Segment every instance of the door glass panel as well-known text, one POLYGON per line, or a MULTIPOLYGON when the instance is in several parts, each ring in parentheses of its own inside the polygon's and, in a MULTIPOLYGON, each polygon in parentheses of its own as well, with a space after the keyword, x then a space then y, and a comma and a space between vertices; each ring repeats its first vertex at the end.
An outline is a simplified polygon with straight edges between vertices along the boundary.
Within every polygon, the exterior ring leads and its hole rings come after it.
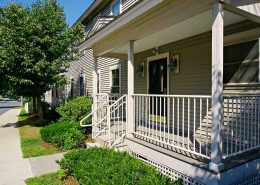
MULTIPOLYGON (((166 58, 164 59, 157 60, 155 61, 149 62, 149 93, 152 94, 167 94, 167 60, 166 58)), ((161 127, 162 126, 167 123, 167 98, 159 97, 155 97, 150 99, 150 118, 149 118, 152 123, 155 123, 156 127, 158 127, 157 123, 159 123, 161 127)))

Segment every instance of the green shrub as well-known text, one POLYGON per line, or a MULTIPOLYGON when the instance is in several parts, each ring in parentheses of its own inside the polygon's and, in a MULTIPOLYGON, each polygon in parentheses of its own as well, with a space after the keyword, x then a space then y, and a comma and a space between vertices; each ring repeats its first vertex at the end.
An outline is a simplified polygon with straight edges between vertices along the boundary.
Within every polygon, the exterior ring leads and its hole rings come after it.
POLYGON ((92 148, 93 149, 81 150, 75 150, 65 154, 65 156, 59 163, 61 167, 64 171, 66 176, 72 175, 83 185, 94 185, 98 184, 107 185, 126 185, 130 184, 137 185, 147 185, 151 184, 160 185, 170 185, 176 184, 160 173, 154 168, 131 156, 126 153, 117 152, 113 150, 108 149, 92 148))
POLYGON ((68 150, 83 147, 84 145, 85 136, 84 135, 80 129, 80 127, 79 123, 71 121, 58 121, 57 123, 53 123, 41 129, 40 132, 41 136, 43 140, 52 144, 58 148, 62 150, 68 150))
POLYGON ((27 113, 25 109, 23 107, 20 112, 19 116, 27 116, 27 113))
POLYGON ((58 108, 57 107, 57 111, 60 115, 62 120, 70 121, 74 121, 78 122, 91 112, 92 108, 92 101, 90 98, 84 97, 78 97, 75 99, 69 100, 68 102, 62 105, 58 108))

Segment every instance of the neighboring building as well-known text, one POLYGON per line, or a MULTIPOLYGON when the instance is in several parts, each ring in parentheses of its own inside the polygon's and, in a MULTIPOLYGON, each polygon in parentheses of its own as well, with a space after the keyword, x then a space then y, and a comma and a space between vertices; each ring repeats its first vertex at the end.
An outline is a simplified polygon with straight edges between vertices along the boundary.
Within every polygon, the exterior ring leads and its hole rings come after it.
POLYGON ((173 179, 182 178, 185 184, 254 184, 259 184, 260 152, 260 15, 260 3, 256 0, 218 0, 115 0, 111 1, 103 0, 95 0, 88 10, 81 16, 77 22, 86 25, 86 34, 85 41, 79 46, 82 56, 78 61, 73 62, 67 74, 72 83, 66 87, 65 97, 84 95, 93 97, 93 137, 97 142, 107 146, 119 147, 124 143, 130 152, 144 161, 159 168, 162 172, 173 179))

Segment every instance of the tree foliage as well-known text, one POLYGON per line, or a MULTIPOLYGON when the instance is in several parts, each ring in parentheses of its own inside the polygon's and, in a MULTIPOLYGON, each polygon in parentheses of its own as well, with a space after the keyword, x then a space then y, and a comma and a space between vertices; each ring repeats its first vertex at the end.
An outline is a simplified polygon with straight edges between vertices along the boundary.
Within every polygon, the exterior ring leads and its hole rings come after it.
POLYGON ((74 60, 77 53, 77 46, 83 36, 83 28, 79 25, 70 28, 65 19, 63 8, 54 0, 42 0, 35 3, 30 7, 27 7, 17 3, 11 3, 4 7, 0 8, 0 70, 1 78, 6 79, 0 84, 0 88, 11 91, 14 94, 29 97, 39 97, 53 86, 59 85, 65 82, 65 78, 62 74, 65 68, 69 67, 69 63, 74 60))

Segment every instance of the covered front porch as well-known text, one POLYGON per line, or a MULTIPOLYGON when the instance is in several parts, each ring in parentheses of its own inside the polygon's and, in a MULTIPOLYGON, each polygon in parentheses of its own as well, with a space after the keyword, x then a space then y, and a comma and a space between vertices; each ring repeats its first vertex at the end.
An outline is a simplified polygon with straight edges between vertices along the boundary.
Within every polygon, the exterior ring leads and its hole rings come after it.
MULTIPOLYGON (((93 82, 94 103, 93 108, 93 138, 104 137, 108 138, 108 146, 115 146, 126 138, 148 148, 160 151, 188 163, 199 166, 217 174, 223 171, 253 160, 258 157, 248 158, 247 152, 257 151, 260 147, 260 105, 259 84, 260 80, 259 67, 256 71, 251 68, 244 68, 243 74, 257 73, 257 77, 247 77, 253 82, 235 84, 232 80, 237 79, 237 73, 228 71, 225 65, 224 47, 241 43, 253 43, 251 49, 244 58, 247 62, 253 60, 259 62, 259 28, 260 18, 221 1, 205 1, 198 3, 187 1, 183 4, 178 1, 166 1, 156 7, 148 14, 142 15, 116 32, 111 34, 92 45, 96 61, 94 65, 93 82), (119 96, 104 94, 98 94, 98 57, 115 57, 127 58, 127 87, 126 92, 119 96), (250 55, 257 48, 258 57, 250 55), (229 84, 225 83, 226 78, 233 82, 229 84)), ((149 157, 149 152, 144 155, 149 157)))

